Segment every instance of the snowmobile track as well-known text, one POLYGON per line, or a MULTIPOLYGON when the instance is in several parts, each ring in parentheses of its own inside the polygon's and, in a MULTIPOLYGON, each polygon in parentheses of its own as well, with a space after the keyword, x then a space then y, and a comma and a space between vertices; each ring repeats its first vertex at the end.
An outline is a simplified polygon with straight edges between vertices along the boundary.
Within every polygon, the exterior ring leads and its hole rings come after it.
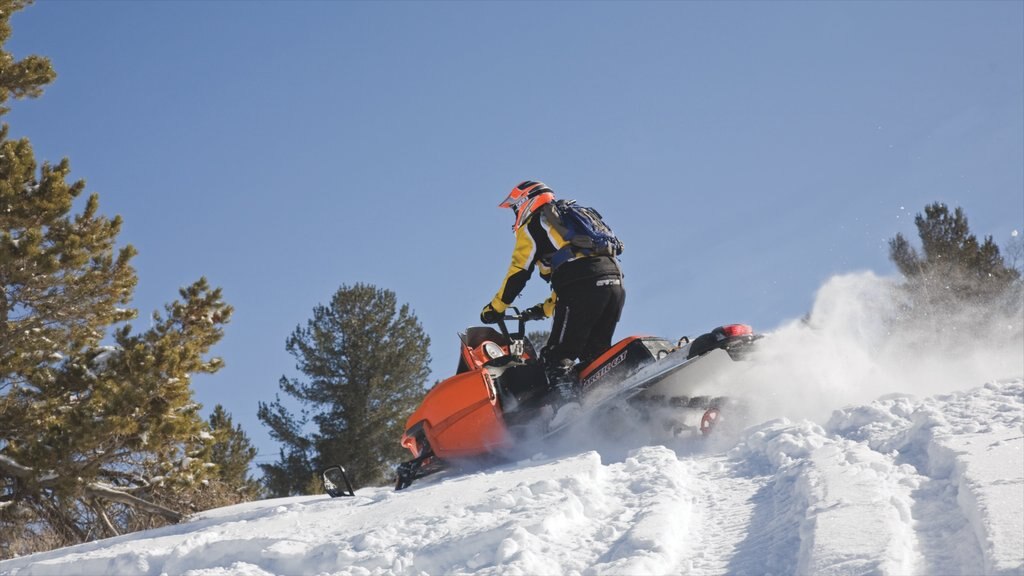
POLYGON ((771 549, 777 530, 770 524, 772 500, 768 494, 771 489, 768 476, 748 476, 736 473, 737 465, 723 455, 683 458, 684 463, 696 492, 691 530, 686 537, 693 544, 677 573, 700 575, 725 574, 763 574, 765 569, 764 558, 771 549))

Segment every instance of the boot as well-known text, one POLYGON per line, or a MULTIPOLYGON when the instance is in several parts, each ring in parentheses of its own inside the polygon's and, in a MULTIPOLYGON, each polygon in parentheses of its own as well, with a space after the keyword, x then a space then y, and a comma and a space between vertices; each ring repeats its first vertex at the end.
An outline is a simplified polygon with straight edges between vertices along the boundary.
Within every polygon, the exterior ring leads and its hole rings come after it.
POLYGON ((546 367, 546 374, 548 382, 549 394, 556 409, 561 406, 573 402, 579 402, 578 386, 575 369, 575 365, 571 359, 564 359, 546 367))
POLYGON ((570 360, 566 359, 552 366, 546 371, 549 385, 548 402, 554 413, 548 424, 548 430, 552 431, 572 421, 581 409, 577 376, 574 363, 570 360))

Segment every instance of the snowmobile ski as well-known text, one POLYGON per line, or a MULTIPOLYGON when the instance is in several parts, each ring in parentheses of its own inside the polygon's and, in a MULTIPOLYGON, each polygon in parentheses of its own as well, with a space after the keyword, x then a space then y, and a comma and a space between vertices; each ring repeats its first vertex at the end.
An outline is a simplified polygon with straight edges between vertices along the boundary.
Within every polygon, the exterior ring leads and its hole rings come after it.
POLYGON ((320 473, 322 485, 326 493, 333 497, 354 497, 354 491, 345 468, 339 464, 325 469, 320 473))

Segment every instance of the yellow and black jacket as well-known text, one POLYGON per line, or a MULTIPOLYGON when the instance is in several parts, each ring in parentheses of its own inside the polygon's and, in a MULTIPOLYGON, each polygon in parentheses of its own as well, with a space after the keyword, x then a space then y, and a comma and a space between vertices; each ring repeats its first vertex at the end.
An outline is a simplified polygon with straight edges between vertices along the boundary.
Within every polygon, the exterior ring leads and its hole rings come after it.
POLYGON ((574 256, 552 270, 552 257, 556 252, 570 244, 565 238, 567 233, 552 202, 542 206, 516 232, 516 240, 511 263, 499 290, 491 302, 491 307, 497 312, 504 312, 524 288, 535 268, 539 268, 541 278, 552 284, 552 294, 544 303, 545 316, 553 315, 558 289, 583 280, 607 278, 621 278, 622 274, 616 258, 609 256, 586 256, 573 249, 574 256))

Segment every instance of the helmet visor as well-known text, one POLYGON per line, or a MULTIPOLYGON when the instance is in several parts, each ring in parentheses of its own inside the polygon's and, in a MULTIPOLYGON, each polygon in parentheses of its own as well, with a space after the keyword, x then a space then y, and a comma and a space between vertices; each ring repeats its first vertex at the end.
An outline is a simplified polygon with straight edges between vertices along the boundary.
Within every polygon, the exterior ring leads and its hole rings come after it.
POLYGON ((513 189, 513 190, 504 201, 499 204, 499 208, 510 208, 517 213, 522 205, 530 198, 526 191, 522 191, 518 189, 513 189))

